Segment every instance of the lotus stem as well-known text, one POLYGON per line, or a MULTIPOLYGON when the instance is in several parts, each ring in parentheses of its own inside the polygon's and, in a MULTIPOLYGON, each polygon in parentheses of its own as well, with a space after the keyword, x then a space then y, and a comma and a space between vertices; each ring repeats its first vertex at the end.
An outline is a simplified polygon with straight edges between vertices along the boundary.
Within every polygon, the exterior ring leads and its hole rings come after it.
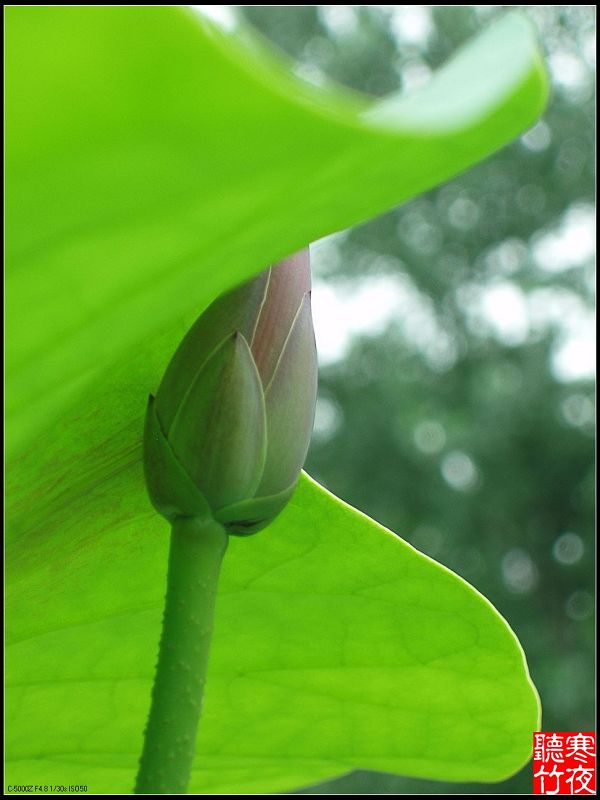
POLYGON ((180 517, 173 522, 170 548, 165 606, 158 661, 140 765, 134 792, 138 794, 181 794, 187 791, 193 761, 207 668, 219 574, 228 539, 227 533, 219 523, 190 517, 180 517))

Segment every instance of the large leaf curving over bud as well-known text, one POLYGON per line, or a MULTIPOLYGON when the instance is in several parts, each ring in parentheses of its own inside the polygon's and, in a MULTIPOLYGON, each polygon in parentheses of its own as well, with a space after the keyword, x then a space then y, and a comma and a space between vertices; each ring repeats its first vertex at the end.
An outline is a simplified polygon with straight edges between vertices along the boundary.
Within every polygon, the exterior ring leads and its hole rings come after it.
POLYGON ((313 424, 317 384, 317 359, 310 303, 310 274, 308 248, 268 269, 252 280, 217 299, 198 319, 181 343, 168 366, 155 398, 149 397, 144 440, 144 467, 149 494, 155 508, 171 521, 179 517, 212 516, 231 533, 246 535, 264 528, 283 508, 292 494, 305 459, 313 424))

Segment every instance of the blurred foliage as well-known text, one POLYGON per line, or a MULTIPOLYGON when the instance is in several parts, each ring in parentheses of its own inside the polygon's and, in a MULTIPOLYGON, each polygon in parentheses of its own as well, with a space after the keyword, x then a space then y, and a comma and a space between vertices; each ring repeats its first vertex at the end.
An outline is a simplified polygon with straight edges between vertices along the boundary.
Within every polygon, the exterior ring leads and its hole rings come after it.
MULTIPOLYGON (((494 603, 519 636, 543 704, 543 730, 591 730, 594 726, 594 385, 587 359, 594 302, 593 232, 595 11, 593 6, 520 6, 536 26, 547 55, 554 93, 544 119, 513 144, 453 181, 373 221, 320 242, 314 249, 316 287, 350 290, 378 280, 402 298, 384 329, 354 337, 345 352, 327 360, 321 371, 319 410, 307 469, 328 488, 466 578, 494 603)), ((367 94, 381 95, 418 85, 460 45, 508 6, 245 6, 239 10, 257 28, 297 61, 297 72, 317 84, 332 79, 367 94)), ((358 771, 305 792, 312 793, 479 793, 477 785, 442 784, 358 771)), ((507 782, 480 788, 483 793, 531 793, 530 766, 507 782)))

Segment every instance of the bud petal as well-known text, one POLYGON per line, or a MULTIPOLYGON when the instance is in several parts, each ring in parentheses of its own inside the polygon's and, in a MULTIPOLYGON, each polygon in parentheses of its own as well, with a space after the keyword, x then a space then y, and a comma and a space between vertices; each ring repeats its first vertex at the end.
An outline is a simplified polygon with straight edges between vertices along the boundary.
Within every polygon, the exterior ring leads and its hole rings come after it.
POLYGON ((235 333, 223 342, 207 360, 192 382, 183 398, 171 425, 167 438, 177 458, 208 501, 213 511, 253 496, 263 473, 266 445, 266 428, 264 398, 259 376, 247 342, 242 333, 235 333))
POLYGON ((156 414, 155 398, 150 394, 147 409, 144 436, 144 468, 146 483, 151 501, 157 511, 171 521, 180 516, 191 516, 210 519, 211 511, 206 500, 175 456, 164 434, 156 414))
POLYGON ((302 301, 270 381, 265 390, 268 438, 265 468, 257 493, 259 497, 277 494, 294 485, 306 457, 314 420, 317 386, 317 368, 316 349, 310 304, 310 295, 305 295, 302 301))
POLYGON ((295 482, 290 488, 276 495, 246 500, 220 510, 215 517, 229 532, 236 535, 245 536, 258 532, 272 521, 286 505, 295 490, 295 482))
POLYGON ((264 296, 269 273, 263 272, 253 280, 219 297, 201 314, 182 341, 167 367, 156 396, 156 408, 164 430, 168 433, 176 413, 190 385, 190 369, 195 375, 223 340, 238 330, 249 343, 256 324, 256 317, 264 296))
POLYGON ((249 342, 264 387, 270 383, 303 299, 310 291, 310 270, 308 248, 274 266, 267 272, 268 278, 263 300, 256 320, 256 324, 249 342))

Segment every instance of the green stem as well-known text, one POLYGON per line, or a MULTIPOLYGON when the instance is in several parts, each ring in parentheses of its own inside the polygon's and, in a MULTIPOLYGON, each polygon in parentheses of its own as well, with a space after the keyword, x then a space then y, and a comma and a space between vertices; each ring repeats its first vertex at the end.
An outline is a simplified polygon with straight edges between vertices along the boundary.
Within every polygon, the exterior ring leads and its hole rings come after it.
POLYGON ((191 518, 180 518, 173 524, 171 539, 164 618, 151 705, 134 793, 162 794, 186 792, 193 760, 211 637, 218 578, 228 539, 226 531, 217 523, 191 518))

